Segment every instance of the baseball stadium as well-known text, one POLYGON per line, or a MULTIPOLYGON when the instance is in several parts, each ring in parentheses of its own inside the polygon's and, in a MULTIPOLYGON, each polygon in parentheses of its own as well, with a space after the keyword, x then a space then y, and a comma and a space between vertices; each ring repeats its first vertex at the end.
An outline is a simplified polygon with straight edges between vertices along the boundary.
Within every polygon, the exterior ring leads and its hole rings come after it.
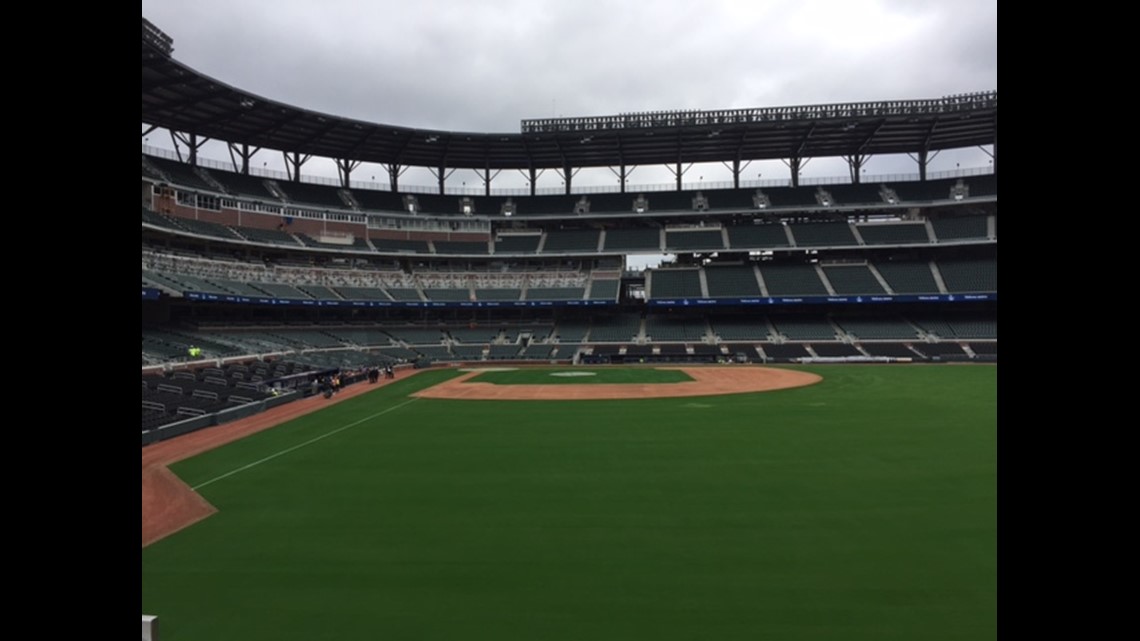
POLYGON ((201 73, 176 59, 171 36, 142 19, 142 135, 169 134, 173 150, 142 144, 142 638, 153 641, 764 639, 857 641, 994 639, 997 635, 997 91, 870 102, 524 119, 515 133, 456 132, 362 121, 276 101, 201 73), (939 152, 983 147, 991 159, 983 168, 930 169, 939 152), (913 174, 869 175, 866 160, 885 153, 911 157, 913 174), (847 176, 806 180, 799 169, 814 158, 843 159, 847 176), (674 181, 641 186, 628 178, 642 166, 666 167, 674 181), (715 162, 731 173, 727 182, 695 181, 688 168, 715 162), (575 183, 579 170, 602 170, 615 175, 612 188, 575 183), (313 157, 334 162, 337 178, 317 178, 303 172, 313 157), (749 163, 779 160, 788 175, 762 178, 749 163), (427 187, 401 180, 410 167, 437 179, 427 187), (266 170, 256 154, 279 153, 286 171, 266 170), (226 143, 225 160, 200 153, 206 140, 226 143), (495 186, 502 172, 525 176, 523 188, 495 186), (667 255, 656 267, 633 267, 632 256, 667 255), (448 180, 457 169, 478 177, 471 185, 448 180))

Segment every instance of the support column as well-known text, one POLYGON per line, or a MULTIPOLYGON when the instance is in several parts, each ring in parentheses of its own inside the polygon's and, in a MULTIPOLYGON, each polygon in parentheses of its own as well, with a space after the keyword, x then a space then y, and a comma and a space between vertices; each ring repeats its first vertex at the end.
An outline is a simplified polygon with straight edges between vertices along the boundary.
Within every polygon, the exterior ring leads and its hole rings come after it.
POLYGON ((399 177, 402 172, 400 164, 393 163, 385 166, 389 174, 391 192, 398 192, 398 181, 399 177))
POLYGON ((356 161, 348 159, 336 159, 336 163, 341 182, 342 187, 346 189, 350 188, 350 177, 353 170, 360 165, 360 161, 356 161))
POLYGON ((300 175, 302 166, 311 159, 311 155, 307 155, 302 159, 300 152, 282 152, 287 174, 291 182, 300 182, 300 175))
POLYGON ((491 195, 491 185, 493 178, 497 176, 502 170, 496 170, 493 175, 491 171, 488 167, 485 167, 483 175, 485 197, 491 195))
POLYGON ((204 137, 200 142, 196 134, 182 134, 171 130, 170 134, 175 147, 176 153, 181 161, 182 159, 181 149, 178 144, 180 142, 184 144, 188 147, 189 153, 188 161, 190 165, 197 166, 197 152, 199 147, 209 139, 204 137))
POLYGON ((861 170, 866 159, 865 157, 859 154, 855 154, 853 155, 844 157, 848 164, 852 184, 860 184, 861 180, 860 178, 861 170))
POLYGON ((260 148, 255 149, 251 151, 248 144, 244 144, 238 145, 234 143, 228 145, 234 171, 243 175, 249 175, 249 162, 252 157, 260 148), (237 160, 240 159, 240 164, 237 160))

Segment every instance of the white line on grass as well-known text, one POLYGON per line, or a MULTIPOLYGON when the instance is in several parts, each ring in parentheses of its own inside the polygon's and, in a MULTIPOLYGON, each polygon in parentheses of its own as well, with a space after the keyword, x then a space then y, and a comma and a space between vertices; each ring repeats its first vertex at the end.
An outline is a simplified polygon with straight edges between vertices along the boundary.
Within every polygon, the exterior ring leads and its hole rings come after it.
POLYGON ((248 464, 224 474, 192 487, 195 491, 210 484, 251 468, 268 461, 343 431, 393 411, 419 399, 413 398, 407 401, 341 427, 327 433, 248 464))

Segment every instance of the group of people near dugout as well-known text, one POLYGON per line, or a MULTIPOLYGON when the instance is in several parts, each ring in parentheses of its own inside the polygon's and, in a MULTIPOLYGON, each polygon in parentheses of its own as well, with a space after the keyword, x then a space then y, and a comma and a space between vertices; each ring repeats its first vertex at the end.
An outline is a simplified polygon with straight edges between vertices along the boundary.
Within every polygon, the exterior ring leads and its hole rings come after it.
MULTIPOLYGON (((369 370, 368 375, 369 382, 372 384, 377 383, 381 374, 381 367, 374 367, 369 370)), ((389 365, 383 368, 383 373, 386 379, 394 379, 394 369, 389 365)))

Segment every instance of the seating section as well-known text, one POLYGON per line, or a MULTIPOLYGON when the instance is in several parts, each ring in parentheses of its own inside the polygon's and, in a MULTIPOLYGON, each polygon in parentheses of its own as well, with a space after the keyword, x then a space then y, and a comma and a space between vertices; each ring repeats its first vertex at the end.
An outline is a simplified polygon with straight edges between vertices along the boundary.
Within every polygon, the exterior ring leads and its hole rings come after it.
POLYGON ((823 247, 854 246, 858 244, 848 223, 805 223, 789 225, 797 246, 804 247, 818 246, 823 247))
POLYGON ((837 295, 879 295, 887 293, 875 276, 866 265, 853 264, 855 265, 831 265, 822 267, 825 274, 833 289, 837 295))
POLYGON ((484 241, 438 241, 433 241, 436 252, 440 254, 484 255, 488 254, 488 244, 484 241))
POLYGON ((294 247, 298 247, 303 245, 291 234, 283 231, 270 229, 260 229, 248 227, 230 227, 230 229, 251 242, 285 246, 294 247))
POLYGON ((539 234, 531 235, 511 235, 499 236, 496 240, 494 246, 494 254, 523 254, 536 253, 543 236, 539 234))
POLYGON ((928 244, 930 240, 924 223, 884 223, 880 224, 867 224, 857 225, 857 230, 866 245, 889 245, 928 244))
POLYGON ((256 282, 251 284, 266 295, 279 299, 296 299, 305 300, 312 299, 312 297, 297 287, 289 284, 281 283, 256 282))
POLYGON ((828 292, 819 277, 814 265, 802 265, 792 264, 784 265, 764 264, 760 268, 769 296, 827 296, 828 292))
POLYGON ((597 252, 601 233, 597 230, 565 230, 563 231, 552 231, 547 233, 543 253, 554 252, 597 252))
POLYGON ((894 294, 925 294, 936 293, 940 291, 929 266, 928 262, 910 261, 889 262, 877 261, 873 265, 890 287, 894 294))
POLYGON ((963 216, 965 217, 938 218, 933 220, 931 224, 938 242, 951 242, 965 240, 978 240, 987 238, 988 219, 984 216, 963 216))
POLYGON ((758 297, 762 295, 754 267, 750 265, 739 265, 715 266, 709 265, 704 268, 709 297, 713 298, 732 297, 758 297))
POLYGON ((142 223, 152 225, 171 231, 178 231, 182 229, 177 223, 175 219, 158 213, 151 210, 144 206, 142 209, 142 223))
POLYGON ((385 327, 384 331, 390 335, 398 341, 406 343, 410 345, 437 345, 441 343, 443 337, 439 329, 429 329, 410 327, 392 326, 394 327, 385 327))
POLYGON ((937 265, 948 293, 997 292, 997 264, 995 259, 977 259, 971 260, 965 259, 951 260, 943 259, 937 261, 937 265))
POLYGON ((836 319, 836 323, 846 332, 858 339, 869 340, 912 339, 918 338, 918 331, 911 325, 901 318, 883 317, 875 317, 873 318, 842 318, 836 319))
POLYGON ((801 186, 799 187, 786 187, 766 188, 762 191, 768 196, 772 205, 776 207, 810 207, 819 206, 816 198, 817 188, 813 186, 801 186))
POLYGON ((770 331, 767 322, 764 318, 757 315, 756 317, 727 317, 711 316, 710 321, 714 334, 718 336, 721 341, 760 341, 769 340, 770 331))
POLYGON ((988 357, 997 358, 997 342, 983 342, 971 341, 969 344, 970 348, 980 357, 988 357))
POLYGON ((654 342, 674 341, 687 342, 698 342, 703 341, 706 329, 703 319, 683 316, 677 317, 658 315, 648 315, 646 319, 645 335, 654 342))
POLYGON ((938 343, 920 343, 912 344, 912 348, 928 358, 942 360, 966 360, 970 357, 964 350, 960 344, 949 342, 940 342, 938 343))
POLYGON ((160 327, 145 326, 141 348, 144 372, 250 359, 250 366, 144 378, 143 428, 204 412, 209 403, 240 403, 281 372, 276 358, 314 369, 416 361, 570 361, 597 363, 760 361, 788 362, 816 358, 935 361, 996 361, 997 322, 993 303, 976 294, 996 292, 995 204, 975 198, 997 192, 992 175, 885 185, 898 192, 907 218, 888 218, 879 184, 763 188, 770 206, 752 203, 757 188, 703 190, 712 213, 694 213, 695 190, 644 193, 652 216, 631 211, 639 192, 588 194, 590 216, 573 212, 583 195, 469 196, 477 214, 463 216, 461 195, 415 194, 422 216, 375 215, 363 223, 365 212, 406 212, 404 194, 352 188, 359 208, 348 205, 337 186, 267 179, 144 157, 143 180, 170 181, 201 191, 197 211, 171 205, 164 190, 154 190, 153 209, 143 206, 142 272, 144 320, 164 319, 160 327), (652 269, 626 267, 630 255, 674 253, 677 258, 652 269), (926 206, 927 201, 947 199, 962 184, 969 185, 971 201, 951 206, 926 206), (258 199, 239 216, 227 207, 243 194, 258 199), (821 208, 815 198, 827 190, 838 207, 821 208), (515 216, 502 217, 501 208, 508 200, 516 204, 515 216), (708 298, 683 306, 664 302, 708 298), (188 364, 191 345, 203 350, 188 364), (907 301, 864 297, 907 296, 907 301))
POLYGON ((590 332, 590 342, 630 342, 640 332, 641 318, 636 315, 624 314, 625 315, 599 316, 594 318, 590 332))
POLYGON ((475 288, 475 298, 479 301, 515 301, 520 300, 522 293, 522 289, 506 288, 475 288))
POLYGON ((863 350, 869 355, 875 357, 902 358, 908 358, 918 360, 924 359, 925 355, 917 352, 904 343, 894 342, 868 342, 860 344, 863 350))
POLYGON ((785 225, 777 224, 768 224, 764 225, 732 226, 727 228, 731 249, 757 249, 787 247, 791 244, 788 238, 785 225))
POLYGON ((369 241, 377 251, 386 252, 426 254, 430 252, 427 242, 422 240, 413 240, 369 237, 369 241))
POLYGON ((526 290, 525 296, 526 300, 580 300, 584 297, 585 287, 531 287, 526 290))
POLYGON ((187 218, 172 218, 177 226, 191 233, 234 241, 242 238, 234 229, 217 223, 206 221, 187 218))
POLYGON ((814 351, 817 356, 825 358, 843 358, 860 357, 865 355, 859 349, 852 345, 843 343, 812 343, 810 347, 814 351))
POLYGON ((769 318, 778 332, 790 340, 800 341, 815 340, 836 340, 836 330, 826 318, 817 316, 807 316, 792 315, 788 316, 773 316, 769 318))
POLYGON ((564 319, 557 322, 554 329, 554 335, 558 337, 560 343, 579 343, 585 340, 589 331, 590 326, 588 321, 564 319))
MULTIPOLYGON (((245 175, 233 172, 228 172, 212 169, 209 175, 225 187, 228 193, 247 196, 261 200, 278 200, 277 196, 267 188, 265 184, 266 178, 252 175, 245 175)), ((280 185, 279 181, 273 181, 280 185)))
POLYGON ((703 297, 700 280, 700 271, 696 269, 659 269, 650 271, 647 281, 649 285, 648 295, 650 299, 675 298, 699 298, 703 297))
POLYGON ((306 203, 320 206, 342 208, 347 207, 338 194, 339 187, 331 185, 320 185, 306 182, 276 181, 277 187, 286 194, 288 201, 299 203, 306 203))
POLYGON ((172 183, 200 191, 215 192, 218 190, 196 174, 193 167, 189 164, 155 156, 146 156, 147 160, 156 168, 168 176, 172 183))
POLYGON ((416 288, 405 288, 389 287, 386 290, 393 300, 404 302, 412 302, 423 301, 424 299, 416 288))
POLYGON ((355 200, 360 204, 363 209, 371 211, 390 212, 401 212, 405 211, 401 194, 387 191, 353 188, 351 192, 355 200))
POLYGON ((617 251, 661 251, 661 237, 660 230, 653 228, 647 229, 610 229, 605 232, 605 244, 604 251, 610 252, 617 251))
POLYGON ((431 301, 458 302, 472 300, 473 295, 470 289, 465 288, 461 289, 457 288, 432 288, 424 287, 423 292, 427 299, 431 301))
POLYGON ((390 300, 385 294, 384 290, 378 288, 352 287, 341 286, 335 288, 342 299, 349 300, 367 300, 386 301, 390 300))
POLYGON ((929 180, 924 182, 914 181, 896 182, 889 185, 902 201, 926 202, 951 199, 951 190, 959 180, 955 178, 929 180))
POLYGON ((764 353, 769 359, 777 361, 788 361, 803 358, 810 357, 811 355, 803 344, 789 344, 763 343, 760 347, 764 353))
POLYGON ((721 229, 713 230, 685 231, 666 231, 666 250, 671 251, 712 251, 725 249, 721 229))
POLYGON ((447 332, 451 338, 462 343, 471 344, 488 344, 498 337, 499 332, 499 328, 481 327, 448 327, 447 332))
POLYGON ((844 184, 828 185, 827 189, 835 200, 835 204, 842 205, 865 204, 882 205, 884 201, 880 193, 881 185, 861 183, 859 184, 844 184))
POLYGON ((329 334, 335 337, 343 343, 351 345, 372 347, 379 346, 390 346, 393 340, 389 334, 380 329, 374 328, 351 328, 339 327, 326 330, 329 334))
POLYGON ((337 300, 342 298, 331 289, 322 285, 297 285, 297 289, 315 299, 322 300, 337 300))
POLYGON ((984 318, 960 318, 948 321, 956 337, 966 339, 997 339, 997 333, 996 320, 984 318))
POLYGON ((595 280, 591 283, 589 300, 616 300, 619 292, 620 284, 620 280, 595 280))
POLYGON ((521 346, 516 344, 498 345, 490 345, 487 356, 489 360, 504 360, 517 358, 522 350, 521 346))

